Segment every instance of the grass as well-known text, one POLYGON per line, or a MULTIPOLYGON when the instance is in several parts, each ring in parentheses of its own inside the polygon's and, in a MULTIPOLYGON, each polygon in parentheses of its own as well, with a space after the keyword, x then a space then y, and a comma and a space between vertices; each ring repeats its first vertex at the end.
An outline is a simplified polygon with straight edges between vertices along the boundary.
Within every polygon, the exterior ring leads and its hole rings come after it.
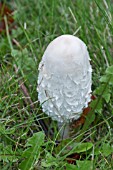
POLYGON ((9 26, 7 23, 7 17, 5 17, 6 33, 0 34, 0 98, 0 132, 1 136, 0 143, 0 164, 3 170, 22 169, 22 170, 35 169, 53 169, 69 170, 73 169, 77 170, 79 169, 84 170, 88 169, 101 170, 113 170, 113 85, 113 45, 113 1, 83 0, 78 0, 74 1, 70 0, 43 0, 36 1, 28 0, 21 1, 15 0, 15 2, 11 1, 7 4, 14 10, 14 16, 16 29, 13 29, 11 34, 9 34, 9 26), (91 103, 92 110, 86 119, 86 123, 82 126, 76 129, 75 137, 63 141, 58 145, 54 144, 56 140, 59 140, 58 133, 55 122, 51 121, 41 110, 37 97, 36 86, 37 88, 38 65, 45 50, 50 41, 62 34, 73 34, 83 40, 87 44, 91 59, 92 59, 91 63, 93 68, 93 79, 92 92, 97 96, 96 100, 91 103), (49 131, 54 130, 53 136, 46 137, 40 124, 41 119, 45 121, 46 127, 49 123, 49 131), (73 154, 81 158, 78 160, 74 161, 75 165, 69 163, 67 160, 74 159, 73 154))

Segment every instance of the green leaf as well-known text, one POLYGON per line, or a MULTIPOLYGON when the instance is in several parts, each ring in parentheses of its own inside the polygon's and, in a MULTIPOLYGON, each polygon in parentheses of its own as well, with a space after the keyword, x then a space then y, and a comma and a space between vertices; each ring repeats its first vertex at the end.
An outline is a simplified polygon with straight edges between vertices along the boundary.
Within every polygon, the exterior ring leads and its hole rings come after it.
POLYGON ((104 156, 107 156, 111 154, 112 152, 113 154, 113 146, 109 146, 111 145, 108 143, 104 143, 102 147, 102 154, 103 152, 104 156))
POLYGON ((19 50, 12 49, 14 50, 11 51, 11 55, 14 57, 15 57, 19 54, 19 50))
POLYGON ((79 170, 77 166, 72 164, 66 164, 66 170, 79 170))
POLYGON ((112 75, 109 81, 109 84, 113 86, 113 77, 112 75))
POLYGON ((106 74, 108 75, 104 75, 100 78, 100 82, 104 82, 104 83, 109 81, 110 75, 106 74))
POLYGON ((95 107, 96 103, 97 103, 98 100, 98 98, 96 98, 96 99, 92 101, 90 105, 91 107, 92 108, 96 107, 95 108, 95 109, 96 112, 101 113, 102 111, 102 98, 98 103, 99 104, 95 107))
POLYGON ((12 147, 11 145, 4 146, 1 142, 0 147, 0 161, 7 162, 13 162, 17 161, 17 159, 15 155, 15 152, 13 152, 12 147))
POLYGON ((79 143, 74 142, 71 144, 67 146, 70 148, 72 148, 70 152, 68 148, 67 149, 63 151, 63 153, 65 156, 68 156, 74 153, 80 153, 85 152, 89 150, 93 147, 93 143, 89 142, 79 143), (68 155, 66 155, 66 154, 67 154, 68 155))
POLYGON ((111 94, 109 93, 105 93, 102 95, 106 102, 107 103, 109 103, 111 94))
POLYGON ((109 80, 109 84, 113 86, 113 76, 109 74, 105 74, 107 75, 103 75, 100 79, 100 82, 105 83, 107 83, 109 80))
POLYGON ((105 86, 106 85, 102 85, 100 86, 95 90, 95 94, 100 95, 102 95, 102 98, 104 98, 104 100, 108 103, 110 99, 111 94, 110 91, 109 87, 104 90, 104 93, 103 90, 105 86), (103 92, 103 93, 102 94, 102 92, 103 92))
POLYGON ((109 66, 106 70, 107 75, 108 74, 112 74, 113 76, 113 65, 111 66, 109 66))
POLYGON ((77 160, 76 162, 79 170, 92 170, 93 168, 93 162, 91 161, 85 160, 87 161, 81 161, 77 160))
POLYGON ((75 149, 76 153, 86 152, 87 151, 93 147, 93 143, 89 142, 85 142, 87 143, 79 143, 79 144, 75 149))
POLYGON ((41 146, 42 146, 44 142, 44 138, 45 136, 43 132, 37 132, 39 133, 35 133, 31 138, 29 138, 25 146, 28 147, 23 153, 22 157, 25 159, 21 162, 20 167, 21 170, 27 170, 31 169, 36 161, 38 161, 40 153, 41 146))
POLYGON ((58 162, 56 158, 51 155, 51 153, 47 152, 46 157, 46 159, 44 160, 42 160, 41 165, 43 167, 47 167, 56 166, 57 167, 58 166, 58 162))

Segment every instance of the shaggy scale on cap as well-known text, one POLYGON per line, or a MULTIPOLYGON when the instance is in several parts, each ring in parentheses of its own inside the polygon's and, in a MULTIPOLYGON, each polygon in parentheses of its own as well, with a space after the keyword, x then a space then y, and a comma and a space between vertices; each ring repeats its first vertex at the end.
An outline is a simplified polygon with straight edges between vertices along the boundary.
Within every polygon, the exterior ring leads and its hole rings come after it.
POLYGON ((92 69, 90 63, 89 52, 88 54, 87 48, 84 42, 78 38, 74 36, 70 35, 62 35, 54 40, 50 43, 45 51, 39 66, 38 88, 37 86, 38 94, 38 98, 42 106, 43 112, 44 112, 49 115, 52 119, 62 123, 63 122, 71 122, 72 120, 76 120, 81 116, 83 109, 87 107, 91 99, 92 69))

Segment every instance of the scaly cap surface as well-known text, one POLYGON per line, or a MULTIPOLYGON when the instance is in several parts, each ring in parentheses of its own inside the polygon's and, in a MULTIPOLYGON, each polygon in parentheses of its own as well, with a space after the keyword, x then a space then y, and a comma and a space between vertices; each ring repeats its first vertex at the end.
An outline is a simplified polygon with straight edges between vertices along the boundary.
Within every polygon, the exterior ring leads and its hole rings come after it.
POLYGON ((45 52, 39 65, 38 90, 38 98, 42 106, 43 111, 50 116, 53 120, 57 120, 59 122, 69 122, 73 120, 77 120, 80 116, 82 112, 83 108, 87 107, 90 100, 92 79, 91 81, 92 73, 92 69, 89 60, 90 60, 88 52, 85 43, 78 38, 74 36, 70 35, 62 35, 54 40, 50 43, 45 51, 45 52))

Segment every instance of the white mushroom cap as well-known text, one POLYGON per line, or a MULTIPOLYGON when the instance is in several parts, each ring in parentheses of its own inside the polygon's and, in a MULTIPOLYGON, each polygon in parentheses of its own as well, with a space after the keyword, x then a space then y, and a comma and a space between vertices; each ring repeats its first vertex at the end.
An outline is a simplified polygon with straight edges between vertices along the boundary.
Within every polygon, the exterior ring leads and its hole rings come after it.
POLYGON ((92 74, 92 70, 89 59, 90 60, 86 45, 83 41, 76 37, 71 35, 62 35, 51 42, 46 49, 39 66, 38 89, 37 87, 38 93, 38 98, 42 106, 43 111, 50 116, 53 120, 57 120, 59 122, 69 122, 73 120, 77 120, 81 115, 83 109, 87 107, 89 102, 90 102, 91 92, 91 86, 92 82, 91 80, 92 74))

